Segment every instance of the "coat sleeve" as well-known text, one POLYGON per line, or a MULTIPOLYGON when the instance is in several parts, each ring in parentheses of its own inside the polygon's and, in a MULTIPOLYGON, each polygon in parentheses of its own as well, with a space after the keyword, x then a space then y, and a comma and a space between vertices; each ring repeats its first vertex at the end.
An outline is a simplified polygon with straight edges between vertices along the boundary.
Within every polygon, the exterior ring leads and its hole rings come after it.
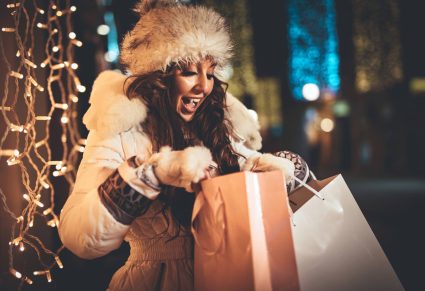
POLYGON ((122 139, 120 135, 109 138, 102 138, 94 132, 90 132, 84 154, 78 170, 76 181, 72 192, 65 204, 60 214, 59 235, 65 247, 81 258, 90 259, 105 255, 120 246, 133 220, 141 213, 140 209, 149 206, 149 201, 157 196, 159 189, 154 189, 137 180, 136 169, 132 170, 127 161, 123 150, 122 139), (130 198, 122 196, 124 190, 130 198))

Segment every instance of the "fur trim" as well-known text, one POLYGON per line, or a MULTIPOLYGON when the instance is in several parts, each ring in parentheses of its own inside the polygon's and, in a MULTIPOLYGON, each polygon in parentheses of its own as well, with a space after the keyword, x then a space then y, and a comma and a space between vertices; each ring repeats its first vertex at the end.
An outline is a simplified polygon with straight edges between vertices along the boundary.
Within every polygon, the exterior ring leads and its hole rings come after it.
POLYGON ((260 127, 258 120, 254 119, 245 106, 239 100, 229 93, 228 92, 226 97, 227 113, 228 111, 227 117, 231 122, 233 126, 233 135, 236 141, 241 142, 247 146, 252 149, 257 150, 261 149, 262 145, 262 138, 259 131, 260 127))
POLYGON ((139 99, 135 98, 130 100, 126 96, 124 92, 124 82, 126 77, 120 73, 112 71, 104 71, 95 80, 89 102, 91 106, 83 118, 83 122, 89 130, 94 130, 106 136, 110 136, 128 130, 137 124, 139 124, 147 117, 147 109, 144 103, 139 99))
POLYGON ((293 162, 288 159, 280 157, 275 156, 269 153, 266 153, 259 156, 253 156, 247 159, 241 170, 246 171, 263 172, 270 171, 279 170, 283 172, 287 181, 293 180, 292 179, 295 174, 295 166, 293 162))
POLYGON ((212 156, 210 151, 208 148, 201 146, 188 147, 183 150, 173 151, 169 145, 161 148, 160 152, 154 154, 149 158, 148 163, 154 164, 155 174, 161 182, 161 183, 178 187, 184 187, 186 191, 193 192, 191 185, 193 183, 197 183, 202 179, 206 177, 205 171, 212 162, 212 156))
MULTIPOLYGON (((90 102, 91 106, 83 118, 83 122, 89 130, 94 130, 104 136, 112 136, 128 130, 138 125, 144 121, 147 115, 147 107, 141 100, 136 98, 129 100, 123 90, 126 76, 114 71, 103 71, 95 81, 90 98, 90 102)), ((226 97, 227 110, 225 112, 226 118, 231 121, 233 128, 232 137, 237 141, 242 143, 246 146, 251 149, 257 150, 261 148, 261 138, 258 121, 252 118, 247 109, 238 99, 228 93, 226 97)))
POLYGON ((173 63, 195 63, 210 56, 217 64, 217 72, 223 70, 232 54, 231 52, 232 46, 227 25, 222 17, 213 10, 202 6, 187 6, 172 0, 147 1, 143 0, 135 7, 141 17, 133 29, 124 37, 121 48, 121 63, 127 67, 131 73, 142 74, 158 70, 165 70, 167 66, 173 63))

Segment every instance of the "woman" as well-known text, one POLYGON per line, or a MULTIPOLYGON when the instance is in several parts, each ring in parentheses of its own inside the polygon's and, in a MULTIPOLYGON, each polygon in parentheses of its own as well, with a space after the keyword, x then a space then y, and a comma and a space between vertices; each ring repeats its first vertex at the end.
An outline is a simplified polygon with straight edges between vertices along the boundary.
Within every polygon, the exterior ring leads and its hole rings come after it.
MULTIPOLYGON (((74 188, 61 213, 59 233, 64 245, 80 257, 88 259, 102 256, 119 247, 124 239, 130 243, 130 255, 126 264, 115 273, 109 285, 109 290, 193 290, 193 242, 190 230, 190 221, 194 197, 193 189, 199 181, 210 176, 221 175, 242 170, 283 170, 289 182, 294 174, 307 180, 308 166, 297 157, 297 161, 257 152, 261 145, 258 125, 241 103, 225 92, 226 86, 218 77, 230 58, 232 44, 223 18, 214 11, 201 6, 186 6, 172 1, 140 2, 136 8, 142 18, 124 38, 121 53, 121 60, 131 73, 129 77, 110 71, 103 72, 95 81, 90 99, 91 107, 82 119, 90 131, 74 188)), ((281 151, 280 156, 288 157, 289 153, 281 151)))

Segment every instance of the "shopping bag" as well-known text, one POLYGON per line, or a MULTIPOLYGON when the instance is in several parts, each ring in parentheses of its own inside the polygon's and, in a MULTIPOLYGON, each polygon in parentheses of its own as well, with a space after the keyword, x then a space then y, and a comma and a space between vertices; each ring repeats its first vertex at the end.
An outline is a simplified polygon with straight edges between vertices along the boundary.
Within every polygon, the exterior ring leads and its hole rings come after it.
POLYGON ((301 290, 305 291, 362 290, 386 290, 404 290, 399 280, 387 258, 356 202, 342 176, 338 175, 321 181, 313 181, 289 195, 290 206, 294 212, 292 230, 301 290), (309 190, 309 186, 318 191, 315 195, 309 190))
POLYGON ((291 232, 291 226, 289 218, 287 194, 282 173, 277 171, 265 173, 239 172, 206 180, 201 183, 202 191, 197 193, 192 218, 192 231, 195 239, 194 270, 195 290, 212 290, 216 291, 237 290, 255 290, 259 291, 278 290, 299 290, 297 270, 291 232))

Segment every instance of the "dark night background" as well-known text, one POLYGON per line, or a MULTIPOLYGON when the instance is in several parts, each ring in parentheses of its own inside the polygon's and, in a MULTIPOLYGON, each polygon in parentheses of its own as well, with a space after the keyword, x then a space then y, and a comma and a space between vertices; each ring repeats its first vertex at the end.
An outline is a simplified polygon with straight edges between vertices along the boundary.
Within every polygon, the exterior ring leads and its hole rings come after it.
MULTIPOLYGON (((296 100, 292 95, 289 78, 288 63, 290 52, 287 39, 288 15, 287 5, 291 1, 219 0, 215 1, 194 1, 198 3, 212 3, 217 7, 237 7, 241 2, 248 11, 247 17, 252 29, 253 62, 256 77, 277 79, 280 87, 281 115, 282 123, 275 127, 262 127, 264 142, 263 151, 268 152, 283 149, 293 150, 303 156, 320 179, 339 173, 343 174, 354 196, 404 287, 408 290, 425 290, 424 274, 425 250, 424 222, 425 218, 425 147, 425 91, 415 91, 411 89, 412 80, 425 79, 425 1, 405 0, 394 0, 400 20, 393 27, 401 37, 397 40, 386 39, 386 22, 385 15, 376 10, 364 19, 357 19, 355 13, 357 7, 386 7, 390 1, 378 0, 335 0, 337 34, 339 41, 339 72, 341 84, 337 98, 349 104, 350 112, 347 116, 334 116, 335 128, 331 133, 319 132, 316 142, 312 143, 305 130, 305 112, 311 109, 324 113, 333 105, 324 98, 311 102, 296 100), (399 80, 386 83, 384 75, 375 77, 382 85, 366 92, 359 89, 356 80, 360 64, 375 63, 371 58, 383 57, 377 60, 383 67, 388 59, 385 54, 396 47, 400 47, 400 63, 403 74, 399 80), (386 42, 376 54, 376 50, 360 59, 356 55, 354 28, 370 20, 374 21, 383 34, 375 40, 386 42)), ((88 108, 88 99, 92 83, 99 72, 105 69, 120 67, 101 58, 107 47, 106 38, 97 34, 96 29, 104 20, 103 16, 106 11, 113 12, 117 24, 118 39, 133 26, 137 18, 131 11, 134 1, 127 0, 115 1, 76 0, 71 2, 79 8, 74 17, 74 29, 85 45, 74 53, 79 64, 78 75, 88 91, 81 95, 80 112, 81 117, 88 108)), ((61 255, 65 268, 52 270, 54 281, 48 285, 43 279, 37 279, 32 287, 22 285, 22 290, 105 290, 110 278, 117 268, 125 262, 129 249, 124 243, 121 248, 104 257, 90 261, 82 260, 65 249, 61 255)), ((7 255, 10 227, 6 214, 0 211, 0 290, 16 290, 19 284, 8 272, 7 255)), ((66 199, 66 187, 58 183, 57 200, 58 210, 66 199)), ((48 241, 51 246, 60 245, 56 233, 44 233, 39 236, 48 241)), ((0 23, 9 16, 4 8, 6 1, 0 0, 0 23)), ((16 258, 17 262, 30 269, 35 260, 16 258)), ((9 182, 4 169, 0 167, 1 185, 9 182)), ((257 110, 251 99, 242 96, 242 102, 257 110)), ((8 198, 14 209, 19 209, 21 202, 8 198)), ((0 81, 3 85, 2 63, 0 59, 0 81)), ((81 132, 84 137, 87 131, 81 124, 81 132)), ((255 101, 264 96, 253 96, 255 101)))

